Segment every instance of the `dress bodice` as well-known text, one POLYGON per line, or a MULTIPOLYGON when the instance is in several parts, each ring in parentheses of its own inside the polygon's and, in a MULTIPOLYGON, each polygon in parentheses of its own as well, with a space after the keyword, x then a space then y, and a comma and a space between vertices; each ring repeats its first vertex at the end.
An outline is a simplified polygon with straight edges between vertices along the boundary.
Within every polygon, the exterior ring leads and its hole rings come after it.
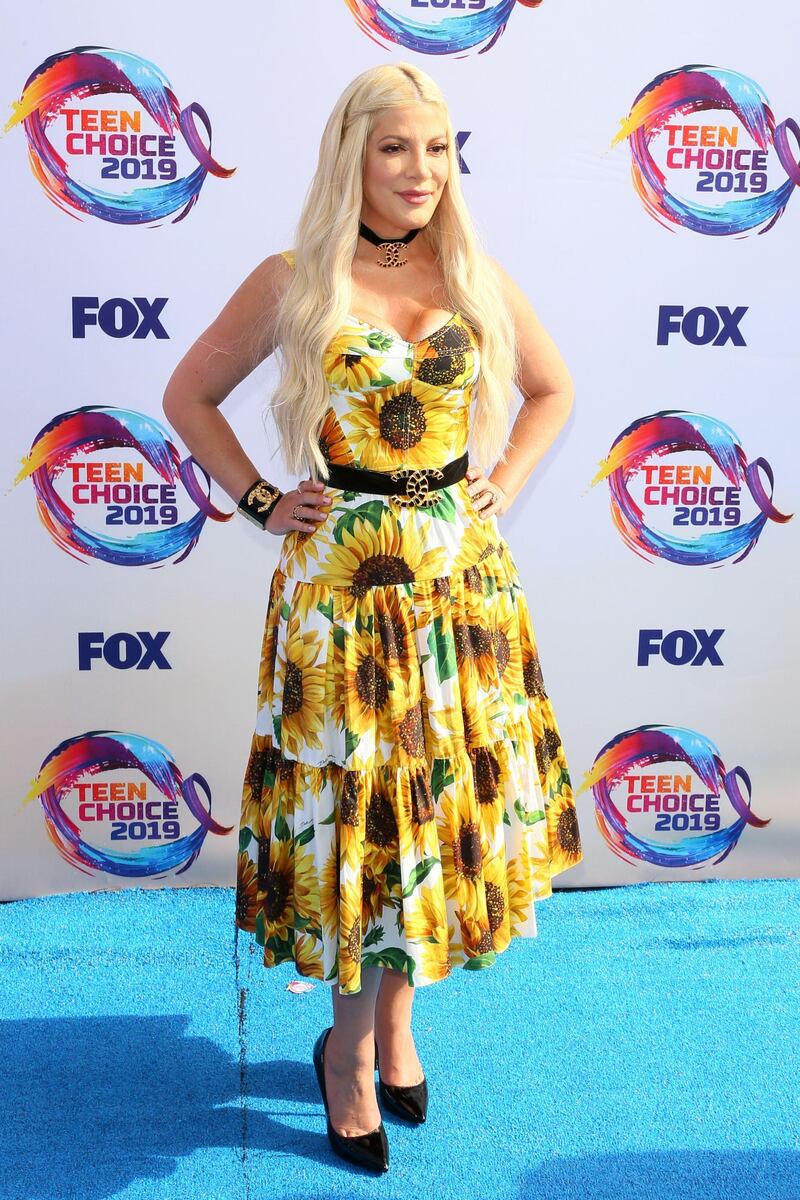
MULTIPOLYGON (((350 314, 326 347, 322 364, 329 388, 330 400, 318 440, 327 462, 391 473, 397 469, 440 468, 467 451, 473 391, 480 375, 480 352, 476 332, 460 313, 455 313, 426 338, 413 343, 350 314)), ((360 590, 378 585, 449 576, 454 569, 466 569, 496 548, 500 540, 495 517, 479 519, 464 479, 437 491, 437 502, 429 507, 405 507, 392 496, 327 487, 334 501, 327 518, 312 531, 293 531, 285 536, 279 568, 298 580, 360 590)), ((293 251, 281 252, 293 266, 293 251)))
MULTIPOLYGON (((319 438, 324 454, 331 463, 391 472, 399 468, 441 467, 467 450, 471 401, 480 370, 478 342, 474 330, 460 313, 453 313, 447 321, 425 338, 413 343, 350 314, 327 347, 322 362, 330 393, 330 403, 319 438)), ((293 251, 283 251, 283 256, 293 265, 293 251)))

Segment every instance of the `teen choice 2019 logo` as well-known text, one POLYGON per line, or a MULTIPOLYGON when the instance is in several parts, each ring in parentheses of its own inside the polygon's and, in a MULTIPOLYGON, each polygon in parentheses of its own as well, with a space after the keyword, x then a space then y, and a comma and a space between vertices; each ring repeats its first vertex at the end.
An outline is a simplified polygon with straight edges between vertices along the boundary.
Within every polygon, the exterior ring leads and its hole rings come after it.
POLYGON ((751 782, 747 771, 739 766, 727 771, 716 746, 703 734, 681 727, 665 725, 643 725, 617 735, 600 750, 578 793, 592 788, 597 826, 608 847, 619 857, 635 865, 644 862, 661 867, 682 868, 721 863, 736 846, 746 826, 761 828, 770 822, 755 815, 750 808, 751 782), (738 819, 724 825, 726 804, 731 804, 738 819), (745 786, 747 798, 742 794, 739 782, 745 786))
POLYGON ((636 420, 618 435, 591 484, 608 479, 613 522, 627 545, 648 562, 661 559, 682 565, 718 566, 727 560, 740 561, 754 548, 768 520, 782 524, 792 517, 779 511, 772 502, 773 471, 766 459, 759 457, 749 463, 736 434, 726 423, 709 416, 675 410, 666 410, 636 420))
POLYGON ((62 210, 74 216, 90 216, 123 225, 157 224, 168 218, 181 221, 194 206, 207 175, 229 178, 236 168, 224 168, 211 156, 211 122, 204 108, 194 101, 182 109, 168 79, 155 64, 128 51, 89 46, 56 53, 37 66, 27 80, 3 132, 21 123, 27 139, 31 170, 47 196, 62 210), (204 126, 208 141, 207 148, 198 130, 196 119, 204 126))
POLYGON ((518 6, 529 9, 540 7, 542 0, 383 0, 345 0, 360 29, 381 47, 400 46, 424 54, 461 56, 476 49, 483 54, 495 44, 505 29, 513 10, 518 6))
POLYGON ((150 416, 122 408, 87 406, 57 415, 37 434, 14 482, 32 478, 39 517, 56 545, 80 561, 98 560, 121 566, 156 566, 170 559, 181 562, 196 545, 206 518, 226 522, 234 514, 221 512, 210 501, 210 477, 192 457, 182 460, 166 429, 150 416), (198 483, 195 466, 205 479, 206 491, 198 483))
POLYGON ((99 871, 126 877, 158 876, 171 871, 182 875, 198 857, 207 834, 226 835, 234 828, 220 825, 211 817, 211 793, 207 781, 197 773, 184 778, 167 748, 155 741, 136 734, 108 731, 93 731, 65 740, 47 755, 23 803, 40 798, 49 837, 68 864, 89 875, 99 871))
POLYGON ((755 230, 762 234, 773 227, 800 181, 800 169, 788 135, 800 142, 800 127, 791 117, 777 125, 764 92, 755 81, 735 71, 694 64, 660 74, 642 89, 612 142, 612 148, 626 137, 630 146, 633 185, 647 212, 666 228, 680 227, 707 235, 744 235, 755 230))

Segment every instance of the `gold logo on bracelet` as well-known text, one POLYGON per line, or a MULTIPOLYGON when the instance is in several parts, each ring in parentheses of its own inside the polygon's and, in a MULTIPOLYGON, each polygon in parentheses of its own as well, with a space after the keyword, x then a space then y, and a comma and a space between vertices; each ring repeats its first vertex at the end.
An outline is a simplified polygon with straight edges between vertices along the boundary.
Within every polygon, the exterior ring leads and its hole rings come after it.
POLYGON ((395 502, 404 506, 428 507, 436 503, 440 499, 436 494, 436 489, 432 493, 429 489, 429 479, 434 478, 442 478, 443 472, 439 469, 415 469, 411 470, 398 470, 391 474, 392 481, 396 481, 405 478, 406 486, 405 495, 394 495, 395 502))
POLYGON ((247 496, 247 505, 254 505, 258 502, 257 512, 264 512, 279 493, 280 489, 272 486, 262 480, 257 483, 250 491, 247 496))

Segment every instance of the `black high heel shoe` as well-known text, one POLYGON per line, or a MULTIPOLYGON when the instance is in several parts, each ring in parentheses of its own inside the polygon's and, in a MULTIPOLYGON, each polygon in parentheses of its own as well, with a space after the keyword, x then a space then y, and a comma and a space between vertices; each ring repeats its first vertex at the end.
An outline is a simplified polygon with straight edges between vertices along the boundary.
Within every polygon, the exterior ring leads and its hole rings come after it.
MULTIPOLYGON (((400 1116, 417 1124, 422 1124, 426 1122, 429 1098, 426 1077, 418 1084, 409 1086, 393 1085, 386 1084, 381 1078, 379 1072, 379 1097, 391 1111, 400 1116)), ((375 1047, 375 1069, 379 1071, 377 1041, 375 1047)))
POLYGON ((324 1047, 332 1027, 329 1027, 320 1034, 315 1043, 313 1050, 313 1061, 326 1113, 327 1133, 332 1149, 341 1157, 360 1166, 379 1172, 387 1172, 389 1165, 389 1148, 385 1129, 382 1121, 376 1129, 365 1134, 346 1136, 339 1133, 331 1125, 324 1074, 324 1047))

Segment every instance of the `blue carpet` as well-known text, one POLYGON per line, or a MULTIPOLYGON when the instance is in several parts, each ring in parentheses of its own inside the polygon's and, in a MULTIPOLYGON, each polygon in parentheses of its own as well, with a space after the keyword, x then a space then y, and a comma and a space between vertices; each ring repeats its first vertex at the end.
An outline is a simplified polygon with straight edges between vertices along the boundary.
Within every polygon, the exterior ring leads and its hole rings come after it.
POLYGON ((516 941, 489 971, 461 972, 417 992, 413 1028, 431 1091, 429 1124, 416 1129, 386 1116, 392 1167, 382 1178, 363 1174, 331 1156, 311 1058, 313 1040, 332 1014, 328 984, 300 996, 286 991, 293 965, 265 971, 248 935, 240 935, 239 979, 246 987, 246 1058, 241 1056, 230 888, 143 890, 45 897, 0 905, 1 1200, 173 1200, 273 1200, 363 1196, 559 1200, 798 1200, 800 1189, 798 879, 647 884, 557 893, 538 905, 539 938, 516 941))

